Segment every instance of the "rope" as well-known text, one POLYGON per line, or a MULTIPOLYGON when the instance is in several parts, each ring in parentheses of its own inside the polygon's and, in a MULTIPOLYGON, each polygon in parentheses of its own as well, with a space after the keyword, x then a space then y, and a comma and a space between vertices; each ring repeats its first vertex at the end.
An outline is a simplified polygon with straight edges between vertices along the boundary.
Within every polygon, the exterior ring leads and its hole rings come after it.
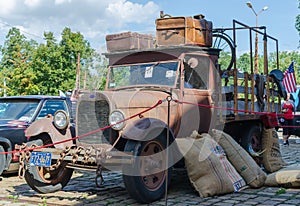
MULTIPOLYGON (((159 100, 156 104, 150 107, 123 120, 110 125, 106 126, 78 136, 64 140, 49 144, 40 146, 33 148, 28 148, 24 150, 18 150, 20 151, 15 150, 6 152, 0 152, 0 156, 2 154, 12 154, 20 152, 31 151, 31 150, 45 148, 71 141, 85 137, 99 132, 110 128, 115 125, 125 122, 131 119, 141 115, 155 108, 161 104, 166 101, 169 101, 166 99, 162 99, 164 100, 159 100)), ((219 110, 231 111, 236 112, 240 112, 252 114, 267 115, 277 117, 283 116, 283 114, 277 114, 270 112, 256 112, 245 110, 226 108, 215 106, 204 104, 195 103, 177 100, 175 99, 170 99, 173 101, 178 104, 187 104, 205 108, 211 108, 219 110)), ((283 128, 285 127, 300 128, 300 126, 296 126, 280 125, 279 127, 283 128)), ((300 116, 298 115, 293 115, 296 116, 300 116)))

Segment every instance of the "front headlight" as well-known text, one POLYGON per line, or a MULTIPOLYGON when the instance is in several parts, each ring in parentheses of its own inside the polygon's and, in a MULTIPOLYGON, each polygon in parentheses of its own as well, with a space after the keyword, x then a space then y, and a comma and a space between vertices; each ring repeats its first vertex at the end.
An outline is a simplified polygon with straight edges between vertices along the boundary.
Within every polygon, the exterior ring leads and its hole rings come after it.
POLYGON ((119 121, 122 121, 125 119, 124 115, 121 111, 117 110, 116 110, 112 112, 109 117, 109 122, 111 126, 112 124, 112 128, 116 130, 120 130, 125 127, 125 122, 122 122, 119 121), (119 124, 118 121, 119 122, 120 122, 119 124), (117 122, 118 124, 116 124, 117 122))
POLYGON ((54 121, 54 125, 59 129, 64 129, 68 126, 69 122, 69 117, 66 112, 62 110, 59 110, 55 112, 53 120, 54 121))

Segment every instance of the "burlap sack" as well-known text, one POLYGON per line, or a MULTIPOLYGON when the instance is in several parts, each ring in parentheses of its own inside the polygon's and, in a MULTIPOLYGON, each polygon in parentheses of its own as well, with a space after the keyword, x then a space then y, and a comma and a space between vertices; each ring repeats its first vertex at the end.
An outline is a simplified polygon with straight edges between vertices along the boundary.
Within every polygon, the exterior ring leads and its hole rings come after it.
POLYGON ((281 169, 276 172, 269 174, 265 182, 265 186, 275 187, 280 186, 278 187, 293 188, 299 188, 300 186, 300 164, 293 164, 281 169))
POLYGON ((213 128, 212 133, 213 133, 212 138, 220 144, 223 148, 224 149, 228 159, 235 168, 244 179, 248 185, 249 185, 254 188, 257 188, 263 186, 264 182, 266 179, 266 174, 257 164, 252 157, 248 154, 246 150, 239 145, 231 136, 221 131, 214 129, 213 128))
POLYGON ((262 158, 262 163, 267 172, 273 172, 277 171, 287 165, 287 164, 282 158, 277 131, 273 128, 268 129, 264 128, 263 130, 262 139, 262 151, 263 149, 262 158))
POLYGON ((177 138, 176 141, 181 152, 184 156, 188 175, 191 182, 194 187, 202 198, 216 195, 229 193, 243 189, 247 185, 243 179, 234 168, 227 159, 224 151, 221 146, 216 143, 208 134, 199 135, 198 132, 191 137, 181 139, 177 138))

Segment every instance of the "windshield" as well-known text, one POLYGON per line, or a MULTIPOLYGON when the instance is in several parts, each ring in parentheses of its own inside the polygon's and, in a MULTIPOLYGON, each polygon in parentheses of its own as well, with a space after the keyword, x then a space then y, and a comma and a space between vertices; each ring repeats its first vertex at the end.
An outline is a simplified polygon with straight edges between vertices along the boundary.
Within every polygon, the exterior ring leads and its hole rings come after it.
POLYGON ((116 66, 110 67, 110 75, 108 79, 109 80, 108 84, 108 88, 114 88, 130 86, 139 85, 149 85, 170 86, 174 86, 176 78, 176 73, 178 66, 178 61, 174 62, 159 62, 147 64, 140 64, 121 66, 116 66))
POLYGON ((36 110, 38 106, 39 102, 38 100, 34 101, 24 100, 3 100, 5 101, 0 101, 0 120, 18 120, 22 121, 29 122, 31 121, 36 110))

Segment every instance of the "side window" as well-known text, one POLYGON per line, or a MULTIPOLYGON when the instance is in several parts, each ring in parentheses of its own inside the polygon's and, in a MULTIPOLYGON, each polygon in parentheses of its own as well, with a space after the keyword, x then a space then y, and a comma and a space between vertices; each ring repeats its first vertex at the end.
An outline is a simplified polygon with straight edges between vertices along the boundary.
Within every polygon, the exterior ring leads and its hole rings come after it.
POLYGON ((44 104, 37 118, 41 118, 45 117, 49 114, 51 114, 53 116, 56 111, 59 110, 63 110, 67 112, 68 114, 68 108, 65 101, 61 100, 47 100, 44 104))
POLYGON ((185 58, 184 63, 184 84, 185 88, 205 89, 209 89, 208 88, 209 68, 210 64, 209 58, 205 56, 191 56, 187 55, 185 58))

